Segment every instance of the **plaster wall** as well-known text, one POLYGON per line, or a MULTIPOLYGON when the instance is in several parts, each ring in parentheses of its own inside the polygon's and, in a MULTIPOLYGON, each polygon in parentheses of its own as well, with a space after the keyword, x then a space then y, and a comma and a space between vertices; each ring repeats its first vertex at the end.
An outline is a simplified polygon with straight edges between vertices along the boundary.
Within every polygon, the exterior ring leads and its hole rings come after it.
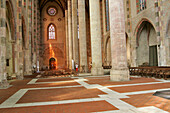
POLYGON ((148 33, 146 28, 144 28, 141 33, 139 40, 139 46, 137 48, 137 64, 138 66, 144 64, 142 63, 148 62, 149 64, 149 48, 147 39, 147 35, 148 33))

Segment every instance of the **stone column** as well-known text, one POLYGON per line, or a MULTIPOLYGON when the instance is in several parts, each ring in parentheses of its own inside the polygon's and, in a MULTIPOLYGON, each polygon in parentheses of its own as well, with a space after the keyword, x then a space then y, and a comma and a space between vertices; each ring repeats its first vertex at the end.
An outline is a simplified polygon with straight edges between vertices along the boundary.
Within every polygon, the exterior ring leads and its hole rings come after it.
POLYGON ((78 24, 77 26, 78 22, 76 21, 78 21, 77 14, 77 0, 72 0, 72 30, 73 34, 72 32, 73 36, 73 58, 75 63, 79 63, 79 57, 78 50, 79 52, 78 45, 78 24))
POLYGON ((66 38, 66 68, 69 68, 69 45, 68 47, 69 43, 68 30, 68 12, 69 11, 65 10, 65 24, 66 38))
POLYGON ((109 4, 110 18, 110 25, 111 47, 112 61, 111 78, 112 81, 125 81, 129 80, 129 71, 127 66, 127 62, 126 45, 125 28, 125 24, 124 9, 123 0, 109 0, 109 4))
POLYGON ((33 51, 33 65, 36 66, 36 70, 37 68, 37 39, 36 41, 37 37, 37 11, 36 7, 37 9, 36 2, 37 4, 36 0, 33 0, 32 3, 32 13, 33 11, 32 15, 33 13, 32 18, 33 22, 32 26, 33 24, 32 33, 33 35, 34 33, 33 38, 33 42, 34 46, 33 51))
POLYGON ((72 69, 72 63, 73 55, 73 51, 72 38, 72 21, 71 8, 71 0, 68 0, 68 32, 69 42, 69 46, 68 44, 69 48, 69 69, 73 70, 72 69))
POLYGON ((31 50, 27 49, 25 51, 25 61, 26 59, 25 64, 26 68, 25 66, 26 70, 24 71, 27 71, 23 74, 28 75, 32 75, 32 71, 31 58, 30 59, 31 56, 30 51, 31 50))
POLYGON ((5 88, 9 86, 8 81, 7 83, 6 72, 6 0, 1 0, 0 3, 0 24, 1 22, 0 27, 0 87, 5 88))
POLYGON ((80 72, 86 72, 88 71, 87 58, 87 47, 86 32, 86 23, 85 8, 85 0, 78 0, 78 6, 79 22, 79 39, 80 55, 80 72))
POLYGON ((23 77, 24 73, 23 75, 23 68, 24 70, 23 65, 23 58, 22 43, 22 19, 21 15, 22 11, 22 0, 17 0, 17 8, 18 6, 17 15, 17 49, 16 47, 17 55, 16 56, 18 60, 17 59, 18 64, 17 68, 18 66, 17 73, 17 79, 22 80, 24 76, 23 77))
POLYGON ((101 43, 101 38, 102 40, 101 33, 101 28, 100 13, 100 6, 99 1, 101 0, 89 0, 90 8, 90 23, 91 37, 91 41, 92 57, 92 65, 91 74, 94 75, 103 75, 104 73, 104 71, 102 67, 102 58, 101 43))
MULTIPOLYGON (((25 64, 28 65, 27 68, 26 72, 27 70, 27 75, 31 75, 32 73, 32 43, 31 45, 32 39, 32 27, 31 22, 32 18, 31 20, 32 15, 31 17, 32 12, 31 14, 31 8, 28 8, 28 26, 29 24, 28 29, 29 27, 28 32, 28 37, 29 43, 28 41, 29 44, 28 45, 27 56, 28 54, 27 61, 29 61, 25 64)), ((28 2, 27 0, 28 6, 29 7, 31 7, 32 2, 31 4, 32 1, 30 0, 28 2)))

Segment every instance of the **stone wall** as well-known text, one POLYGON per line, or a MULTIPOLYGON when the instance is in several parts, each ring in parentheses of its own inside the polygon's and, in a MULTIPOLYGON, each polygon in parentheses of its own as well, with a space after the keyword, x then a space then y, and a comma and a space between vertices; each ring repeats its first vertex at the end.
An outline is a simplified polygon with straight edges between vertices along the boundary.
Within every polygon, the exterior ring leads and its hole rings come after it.
MULTIPOLYGON (((156 25, 155 8, 155 1, 153 0, 147 0, 146 3, 147 8, 144 10, 137 13, 137 9, 136 0, 131 0, 130 4, 131 14, 130 21, 131 19, 131 31, 129 35, 132 37, 130 37, 131 49, 131 63, 130 61, 131 66, 136 66, 140 65, 145 62, 148 62, 149 60, 148 50, 149 51, 147 48, 149 48, 146 46, 142 48, 141 47, 137 47, 137 34, 139 31, 140 27, 143 22, 144 21, 148 21, 151 25, 152 23, 154 30, 155 28, 155 32, 157 32, 156 29, 156 25), (146 51, 143 50, 147 49, 146 50, 146 51), (146 54, 143 53, 146 52, 146 54)), ((141 33, 141 37, 145 37, 144 39, 140 39, 139 42, 142 45, 146 45, 147 30, 146 32, 145 30, 141 33), (143 42, 140 42, 141 41, 143 42)), ((154 33, 154 35, 153 37, 157 38, 154 33)))

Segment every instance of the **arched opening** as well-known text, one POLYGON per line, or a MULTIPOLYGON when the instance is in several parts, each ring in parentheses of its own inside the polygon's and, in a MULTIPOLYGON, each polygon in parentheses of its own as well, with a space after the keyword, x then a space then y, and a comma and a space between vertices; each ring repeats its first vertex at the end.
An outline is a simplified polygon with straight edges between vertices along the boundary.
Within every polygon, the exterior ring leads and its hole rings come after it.
POLYGON ((26 52, 26 27, 24 17, 22 17, 22 43, 23 57, 23 72, 26 72, 26 62, 25 64, 26 60, 26 54, 25 56, 26 52))
POLYGON ((13 51, 12 47, 12 43, 10 43, 11 33, 8 23, 6 25, 6 63, 7 71, 9 76, 12 76, 14 68, 13 65, 13 60, 12 53, 13 55, 12 49, 13 51))
POLYGON ((156 36, 157 38, 156 32, 153 26, 150 22, 146 21, 143 21, 140 25, 138 29, 136 35, 137 33, 137 41, 136 39, 137 43, 137 65, 140 66, 158 66, 158 62, 157 45, 157 40, 156 36))
POLYGON ((56 63, 57 65, 56 60, 55 58, 50 58, 49 62, 49 66, 50 70, 52 70, 56 69, 56 65, 57 67, 56 63))
POLYGON ((15 30, 14 15, 13 8, 10 0, 7 0, 6 3, 6 67, 8 74, 9 77, 13 76, 13 75, 15 72, 16 71, 15 66, 16 66, 15 63, 15 35, 16 31, 15 30))
POLYGON ((63 11, 66 12, 59 6, 62 5, 64 6, 64 1, 53 0, 55 1, 53 2, 49 2, 51 1, 47 0, 47 2, 44 2, 40 1, 40 13, 41 17, 40 28, 41 33, 40 31, 41 38, 38 39, 41 46, 41 49, 39 49, 39 62, 40 69, 43 69, 49 67, 50 70, 50 66, 49 62, 50 58, 55 58, 56 62, 56 69, 64 69, 66 66, 66 44, 66 35, 65 22, 65 18, 63 14, 63 11), (51 45, 51 49, 50 49, 49 45, 51 45))
POLYGON ((126 33, 126 42, 127 54, 127 63, 129 67, 131 65, 130 58, 130 41, 128 36, 126 32, 125 35, 126 33))

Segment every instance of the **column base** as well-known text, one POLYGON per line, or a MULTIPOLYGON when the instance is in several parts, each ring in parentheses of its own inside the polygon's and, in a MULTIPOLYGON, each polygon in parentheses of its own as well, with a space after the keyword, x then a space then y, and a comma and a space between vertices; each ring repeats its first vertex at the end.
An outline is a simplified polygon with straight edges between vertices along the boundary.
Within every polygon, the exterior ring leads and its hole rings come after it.
POLYGON ((0 88, 8 88, 9 86, 9 84, 7 80, 5 79, 3 80, 2 80, 0 84, 0 88))
POLYGON ((103 67, 99 67, 101 68, 92 68, 91 71, 91 75, 94 76, 104 75, 104 71, 103 67))
POLYGON ((13 80, 15 78, 16 80, 16 73, 13 73, 12 76, 13 80))
POLYGON ((88 66, 83 66, 85 65, 81 66, 80 67, 80 73, 87 73, 88 71, 88 66))
POLYGON ((24 72, 24 75, 32 75, 32 71, 30 72, 24 72))
POLYGON ((111 81, 129 81, 130 77, 129 74, 129 70, 128 69, 122 70, 115 70, 113 68, 110 72, 110 77, 111 81))
POLYGON ((22 75, 18 75, 15 77, 19 80, 23 80, 24 78, 24 76, 22 75))

